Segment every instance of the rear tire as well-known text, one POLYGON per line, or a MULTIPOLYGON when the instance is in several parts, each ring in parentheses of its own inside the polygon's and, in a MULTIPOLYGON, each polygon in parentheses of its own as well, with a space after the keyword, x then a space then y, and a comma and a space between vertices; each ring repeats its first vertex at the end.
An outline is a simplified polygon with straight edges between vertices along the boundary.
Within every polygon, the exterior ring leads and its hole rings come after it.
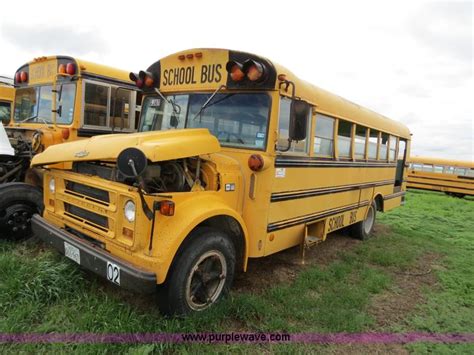
POLYGON ((355 238, 362 240, 368 239, 373 230, 375 224, 376 212, 377 208, 375 200, 373 201, 369 208, 367 212, 366 218, 362 221, 355 223, 351 228, 351 235, 355 238))
POLYGON ((184 244, 183 249, 179 251, 170 269, 166 282, 158 288, 158 304, 161 312, 166 315, 175 315, 182 316, 194 312, 203 311, 218 301, 228 293, 232 284, 235 272, 236 254, 234 245, 225 233, 211 228, 199 228, 189 237, 192 238, 189 243, 184 244))
POLYGON ((31 223, 31 217, 36 213, 41 214, 44 208, 42 192, 38 187, 18 182, 0 185, 0 239, 4 239, 17 241, 28 238, 32 236, 31 223))

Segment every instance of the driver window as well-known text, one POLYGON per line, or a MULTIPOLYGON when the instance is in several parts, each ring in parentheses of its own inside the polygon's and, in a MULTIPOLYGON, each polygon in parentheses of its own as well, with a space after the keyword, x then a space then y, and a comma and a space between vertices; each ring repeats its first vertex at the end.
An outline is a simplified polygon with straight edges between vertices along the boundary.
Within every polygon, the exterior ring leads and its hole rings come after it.
MULTIPOLYGON (((279 132, 277 144, 277 150, 284 150, 288 148, 289 129, 290 115, 291 99, 284 97, 280 97, 279 120, 279 132)), ((291 148, 287 151, 289 152, 308 153, 309 149, 308 140, 307 138, 303 140, 298 142, 294 141, 291 144, 291 148)), ((311 123, 311 109, 310 112, 310 116, 308 119, 308 125, 312 124, 311 123)), ((309 132, 309 128, 307 131, 309 132)))

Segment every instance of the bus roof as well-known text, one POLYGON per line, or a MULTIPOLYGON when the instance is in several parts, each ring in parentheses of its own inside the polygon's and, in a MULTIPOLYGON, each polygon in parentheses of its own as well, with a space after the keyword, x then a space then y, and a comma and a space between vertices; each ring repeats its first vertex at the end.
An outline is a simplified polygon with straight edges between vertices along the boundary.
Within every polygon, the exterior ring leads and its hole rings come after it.
MULTIPOLYGON (((16 73, 23 71, 27 71, 32 66, 37 66, 46 65, 51 62, 56 63, 56 68, 51 68, 49 67, 45 70, 38 72, 43 73, 48 73, 48 76, 44 75, 45 77, 40 78, 40 81, 44 81, 51 80, 52 74, 56 75, 59 64, 66 64, 70 62, 76 65, 76 75, 88 76, 98 78, 105 78, 109 80, 111 79, 119 82, 123 82, 129 84, 134 84, 129 77, 129 71, 123 70, 116 68, 75 58, 68 56, 59 56, 46 56, 35 58, 31 61, 21 66, 16 73), (53 69, 52 73, 49 69, 53 69)), ((21 84, 17 82, 15 75, 15 85, 21 84)))
MULTIPOLYGON (((226 49, 198 48, 174 53, 162 58, 150 66, 146 71, 157 74, 160 88, 163 92, 198 90, 214 90, 224 83, 230 89, 237 89, 241 88, 263 90, 278 90, 281 83, 278 78, 283 75, 289 80, 295 83, 295 95, 316 106, 317 111, 339 118, 358 123, 364 126, 399 136, 409 140, 411 135, 407 126, 349 101, 300 79, 285 67, 275 63, 264 57, 253 54, 226 49), (202 77, 199 73, 198 63, 218 65, 224 68, 229 61, 237 61, 241 63, 249 59, 265 64, 268 76, 262 85, 240 85, 230 81, 228 75, 223 75, 217 80, 203 84, 198 78, 202 77), (169 73, 172 72, 176 81, 177 70, 181 70, 183 75, 185 68, 189 70, 189 81, 177 84, 173 83, 169 84, 169 73), (193 77, 195 68, 197 76, 193 77), (192 72, 189 67, 193 67, 192 72)), ((291 87, 287 94, 291 96, 291 87)), ((184 74, 181 78, 185 78, 184 74)))
POLYGON ((287 79, 294 82, 296 87, 295 95, 315 105, 317 111, 323 113, 357 123, 367 127, 393 134, 403 138, 410 139, 411 134, 407 126, 400 122, 393 120, 330 92, 316 86, 304 80, 300 79, 290 71, 284 67, 278 64, 274 64, 277 71, 277 76, 283 74, 285 75, 287 79))
POLYGON ((410 156, 408 160, 409 162, 414 163, 420 163, 438 165, 448 166, 461 167, 474 168, 474 162, 465 160, 467 161, 454 160, 438 158, 431 157, 415 156, 410 156))

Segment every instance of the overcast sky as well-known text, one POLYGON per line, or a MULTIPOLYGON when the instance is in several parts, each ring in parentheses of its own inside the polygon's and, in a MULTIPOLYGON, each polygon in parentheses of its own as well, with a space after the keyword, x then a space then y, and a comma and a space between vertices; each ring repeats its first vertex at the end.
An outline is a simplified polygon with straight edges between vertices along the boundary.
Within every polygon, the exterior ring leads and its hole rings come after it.
POLYGON ((218 1, 199 0, 189 1, 78 1, 3 1, 0 13, 0 74, 12 76, 18 67, 37 56, 58 54, 69 55, 133 71, 144 69, 161 57, 185 49, 201 47, 216 47, 255 52, 283 65, 305 80, 408 125, 413 135, 412 154, 458 159, 473 160, 474 145, 473 108, 473 1, 346 1, 314 1, 306 0, 264 1, 260 0, 218 1))

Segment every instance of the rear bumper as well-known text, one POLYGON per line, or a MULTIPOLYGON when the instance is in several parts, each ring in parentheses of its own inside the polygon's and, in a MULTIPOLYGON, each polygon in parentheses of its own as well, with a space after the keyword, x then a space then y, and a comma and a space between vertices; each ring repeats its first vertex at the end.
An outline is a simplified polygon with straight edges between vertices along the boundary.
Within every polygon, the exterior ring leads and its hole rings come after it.
POLYGON ((112 255, 108 252, 86 241, 81 239, 70 233, 49 223, 39 215, 35 214, 32 218, 32 229, 35 234, 46 243, 65 255, 65 242, 79 250, 79 264, 86 269, 108 280, 107 273, 111 263, 119 268, 119 278, 115 277, 113 278, 120 283, 110 281, 123 288, 142 293, 153 293, 156 289, 156 275, 138 268, 112 255))

